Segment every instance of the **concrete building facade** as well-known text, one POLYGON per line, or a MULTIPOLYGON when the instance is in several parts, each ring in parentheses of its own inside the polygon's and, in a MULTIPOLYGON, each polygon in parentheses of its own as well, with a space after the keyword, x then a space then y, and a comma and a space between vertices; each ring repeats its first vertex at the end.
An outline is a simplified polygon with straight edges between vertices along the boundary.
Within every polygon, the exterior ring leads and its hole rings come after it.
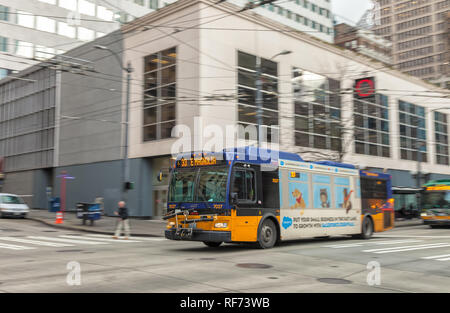
MULTIPOLYGON (((262 63, 263 89, 263 124, 269 131, 280 130, 278 149, 300 154, 305 160, 338 160, 364 168, 391 173, 395 187, 416 187, 417 161, 421 155, 422 184, 425 180, 450 177, 448 113, 449 95, 447 91, 391 69, 351 51, 341 49, 296 31, 287 29, 284 25, 251 12, 236 14, 237 6, 227 3, 215 5, 209 0, 190 1, 184 0, 152 13, 123 26, 121 30, 70 51, 66 55, 92 62, 97 72, 84 74, 53 70, 56 84, 53 155, 52 164, 34 168, 24 163, 19 171, 11 167, 18 153, 0 149, 0 155, 5 157, 5 191, 13 192, 23 188, 27 189, 17 193, 34 195, 31 201, 34 207, 45 207, 45 184, 53 186, 53 195, 59 195, 60 172, 64 171, 76 178, 68 182, 67 207, 74 208, 76 202, 92 201, 97 197, 105 198, 105 210, 110 215, 121 195, 121 161, 124 145, 125 72, 121 70, 112 54, 107 51, 94 49, 94 45, 106 46, 118 55, 123 65, 130 63, 133 69, 130 94, 128 150, 130 161, 130 178, 136 187, 127 194, 132 216, 161 216, 164 212, 170 168, 173 164, 173 154, 182 140, 190 148, 206 147, 210 150, 247 143, 241 133, 227 132, 228 127, 256 125, 255 68, 258 61, 262 63), (211 146, 207 144, 213 134, 211 129, 223 133, 222 144, 211 146), (175 28, 162 30, 150 26, 174 23, 175 28), (47 181, 38 178, 45 171, 49 172, 47 181), (156 179, 162 171, 163 180, 156 179), (214 15, 223 18, 212 21, 214 15)), ((36 88, 30 77, 48 69, 36 66, 18 74, 36 88)), ((9 116, 0 120, 0 127, 14 130, 15 118, 9 116)), ((5 79, 0 82, 0 90, 10 90, 17 81, 12 79, 5 79)), ((1 141, 16 145, 14 132, 3 133, 1 141)), ((0 111, 11 106, 9 101, 0 101, 0 111)), ((36 163, 38 155, 30 157, 36 163)))
POLYGON ((378 0, 381 10, 381 16, 379 25, 374 25, 374 30, 376 34, 383 36, 393 43, 392 55, 395 66, 398 70, 411 75, 440 84, 440 86, 447 87, 450 79, 447 73, 448 66, 445 57, 448 52, 446 42, 450 36, 447 28, 446 30, 446 17, 450 9, 450 0, 424 0, 410 1, 378 0))
MULTIPOLYGON (((175 0, 31 0, 24 1, 0 0, 0 78, 5 77, 16 71, 20 71, 44 59, 50 58, 57 54, 61 54, 87 42, 101 37, 119 28, 123 24, 177 1, 175 0)), ((284 24, 328 42, 332 42, 332 18, 330 0, 298 0, 289 2, 283 2, 277 5, 268 4, 255 10, 258 14, 271 18, 284 24)), ((249 2, 245 0, 228 0, 242 7, 249 2)))

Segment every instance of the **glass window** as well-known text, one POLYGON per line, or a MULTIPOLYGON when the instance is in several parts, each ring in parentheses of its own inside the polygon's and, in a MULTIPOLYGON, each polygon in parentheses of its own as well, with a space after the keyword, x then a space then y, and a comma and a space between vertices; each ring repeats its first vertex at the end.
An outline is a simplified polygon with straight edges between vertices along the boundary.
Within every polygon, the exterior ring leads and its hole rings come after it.
POLYGON ((226 202, 226 195, 228 174, 228 170, 224 167, 225 168, 201 168, 199 174, 197 193, 197 198, 199 201, 214 202, 226 202))
POLYGON ((176 114, 176 56, 177 58, 176 48, 171 48, 148 56, 144 58, 144 78, 145 82, 144 101, 144 141, 149 141, 168 138, 172 136, 172 130, 175 126, 176 114))
POLYGON ((20 41, 16 40, 15 53, 15 54, 28 58, 33 58, 33 44, 28 42, 20 41))
POLYGON ((47 17, 37 16, 36 19, 36 29, 43 31, 54 33, 55 33, 56 29, 56 21, 47 17))
POLYGON ((295 101, 295 130, 302 133, 306 132, 310 135, 296 135, 296 145, 308 147, 313 143, 313 147, 321 149, 335 150, 342 148, 341 142, 341 107, 340 84, 339 80, 330 79, 324 76, 320 75, 297 68, 293 68, 292 77, 293 92, 295 101))
POLYGON ((92 16, 95 16, 95 4, 89 1, 85 0, 78 0, 78 9, 79 13, 92 16))
MULTIPOLYGON (((257 126, 258 120, 258 112, 256 108, 256 94, 257 96, 256 83, 258 81, 257 72, 257 64, 260 64, 260 77, 262 85, 262 126, 271 128, 267 132, 267 137, 261 133, 261 140, 264 141, 270 140, 273 129, 278 127, 278 63, 240 51, 238 51, 238 100, 239 104, 238 111, 238 121, 245 123, 244 127, 251 125, 257 126)), ((240 136, 245 134, 243 132, 240 136)))
POLYGON ((114 12, 110 10, 103 6, 97 6, 97 17, 104 20, 109 21, 113 21, 114 19, 114 12))
POLYGON ((59 0, 58 3, 59 6, 66 9, 70 11, 77 11, 77 0, 59 0))
MULTIPOLYGON (((355 114, 355 124, 358 128, 354 135, 358 143, 355 143, 355 153, 362 154, 385 157, 390 155, 389 136, 390 129, 389 128, 388 97, 379 93, 375 97, 371 97, 360 99, 354 98, 354 111, 359 114, 355 114)), ((405 116, 400 116, 400 119, 405 118, 405 116)))
POLYGON ((18 10, 17 13, 17 23, 18 25, 30 28, 34 28, 34 15, 28 12, 18 10))
POLYGON ((67 23, 63 22, 58 22, 58 29, 57 33, 60 35, 65 36, 71 38, 75 38, 76 36, 76 28, 68 25, 67 23))
POLYGON ((20 198, 16 196, 9 195, 5 195, 3 196, 2 197, 2 203, 5 204, 24 204, 24 201, 20 198))
POLYGON ((236 193, 238 198, 239 202, 256 202, 256 183, 255 172, 251 170, 245 170, 235 169, 233 176, 233 184, 232 193, 236 193))
POLYGON ((427 162, 427 147, 424 140, 426 137, 425 112, 423 107, 414 104, 399 100, 399 119, 400 123, 399 127, 400 133, 400 151, 401 159, 417 161, 417 150, 423 151, 420 155, 423 162, 427 162))
POLYGON ((0 21, 9 21, 9 7, 8 7, 1 5, 0 6, 0 21))
POLYGON ((198 169, 190 169, 188 170, 178 170, 173 172, 171 177, 171 181, 169 191, 169 202, 194 202, 194 191, 195 181, 197 174, 198 169))

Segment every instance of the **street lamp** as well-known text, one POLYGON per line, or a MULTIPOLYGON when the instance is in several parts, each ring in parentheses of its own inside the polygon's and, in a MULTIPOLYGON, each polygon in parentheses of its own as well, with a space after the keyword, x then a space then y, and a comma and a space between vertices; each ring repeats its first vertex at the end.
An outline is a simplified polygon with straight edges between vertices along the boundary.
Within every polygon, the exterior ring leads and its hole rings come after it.
POLYGON ((133 69, 130 62, 127 63, 127 67, 123 66, 121 58, 113 51, 109 47, 98 45, 94 45, 95 49, 103 50, 107 51, 113 55, 116 59, 120 65, 121 69, 127 73, 126 99, 125 122, 125 131, 124 150, 122 160, 122 184, 121 188, 122 196, 122 200, 126 202, 127 191, 129 188, 128 184, 129 180, 129 171, 128 148, 128 142, 129 120, 130 91, 131 75, 133 69))
MULTIPOLYGON (((261 145, 261 138, 262 118, 263 96, 262 89, 262 85, 263 85, 261 77, 262 76, 262 72, 261 57, 257 57, 256 64, 256 87, 257 91, 256 95, 257 113, 257 122, 258 126, 257 133, 257 144, 259 148, 261 145)), ((272 60, 278 56, 291 54, 293 52, 288 50, 283 50, 283 51, 277 54, 270 58, 270 60, 272 60)))

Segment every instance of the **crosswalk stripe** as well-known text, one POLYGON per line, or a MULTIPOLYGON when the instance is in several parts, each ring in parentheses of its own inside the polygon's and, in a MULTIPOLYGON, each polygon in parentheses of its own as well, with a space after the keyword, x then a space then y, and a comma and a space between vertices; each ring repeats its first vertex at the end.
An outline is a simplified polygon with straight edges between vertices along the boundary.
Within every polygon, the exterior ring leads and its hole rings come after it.
POLYGON ((56 243, 46 242, 34 240, 24 239, 20 238, 6 237, 0 237, 0 240, 10 241, 14 242, 25 243, 36 245, 46 246, 51 247, 65 247, 74 246, 70 244, 56 243))
POLYGON ((450 261, 450 258, 444 258, 442 259, 436 259, 439 261, 450 261))
POLYGON ((137 243, 142 241, 130 240, 119 240, 108 238, 97 238, 85 236, 81 236, 63 235, 57 236, 61 238, 75 239, 90 240, 94 240, 104 242, 110 242, 129 243, 137 243))
POLYGON ((422 257, 422 259, 437 259, 441 258, 450 257, 450 254, 448 254, 446 255, 430 256, 426 257, 422 257))
POLYGON ((43 240, 50 241, 62 242, 79 244, 98 245, 105 245, 109 243, 103 242, 98 242, 100 241, 95 242, 91 241, 75 240, 73 239, 53 238, 37 236, 28 236, 28 238, 33 239, 43 240))
POLYGON ((389 253, 400 252, 418 250, 448 247, 450 246, 450 244, 445 243, 441 243, 439 244, 419 245, 413 246, 397 247, 391 248, 379 249, 363 250, 363 252, 371 252, 379 254, 389 253))
POLYGON ((396 247, 384 248, 380 248, 367 250, 363 250, 363 252, 372 252, 390 250, 395 250, 399 249, 412 248, 429 246, 438 245, 443 245, 448 243, 435 243, 433 244, 426 244, 420 245, 404 246, 396 247))
POLYGON ((402 240, 398 241, 373 241, 361 243, 347 244, 331 245, 325 246, 323 247, 333 248, 337 248, 335 249, 341 248, 354 247, 358 247, 364 245, 372 245, 370 244, 377 245, 389 245, 393 244, 410 243, 421 242, 424 240, 402 240))
POLYGON ((8 249, 13 250, 25 250, 36 249, 32 247, 22 246, 8 244, 0 243, 0 248, 8 249))
MULTIPOLYGON (((162 241, 166 240, 165 238, 161 238, 139 237, 128 237, 131 239, 129 240, 147 241, 162 241)), ((93 234, 89 234, 85 236, 87 236, 91 237, 106 238, 112 238, 112 236, 111 235, 93 234)))

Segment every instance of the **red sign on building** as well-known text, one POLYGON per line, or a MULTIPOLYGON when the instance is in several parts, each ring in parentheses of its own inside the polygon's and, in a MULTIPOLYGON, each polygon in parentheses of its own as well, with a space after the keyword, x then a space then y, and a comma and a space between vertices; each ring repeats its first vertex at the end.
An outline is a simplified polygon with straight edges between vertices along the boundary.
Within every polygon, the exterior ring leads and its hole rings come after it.
POLYGON ((374 96, 376 92, 376 88, 375 81, 374 77, 367 77, 369 78, 364 78, 356 80, 355 79, 354 92, 356 97, 360 99, 369 98, 370 98, 374 96))

